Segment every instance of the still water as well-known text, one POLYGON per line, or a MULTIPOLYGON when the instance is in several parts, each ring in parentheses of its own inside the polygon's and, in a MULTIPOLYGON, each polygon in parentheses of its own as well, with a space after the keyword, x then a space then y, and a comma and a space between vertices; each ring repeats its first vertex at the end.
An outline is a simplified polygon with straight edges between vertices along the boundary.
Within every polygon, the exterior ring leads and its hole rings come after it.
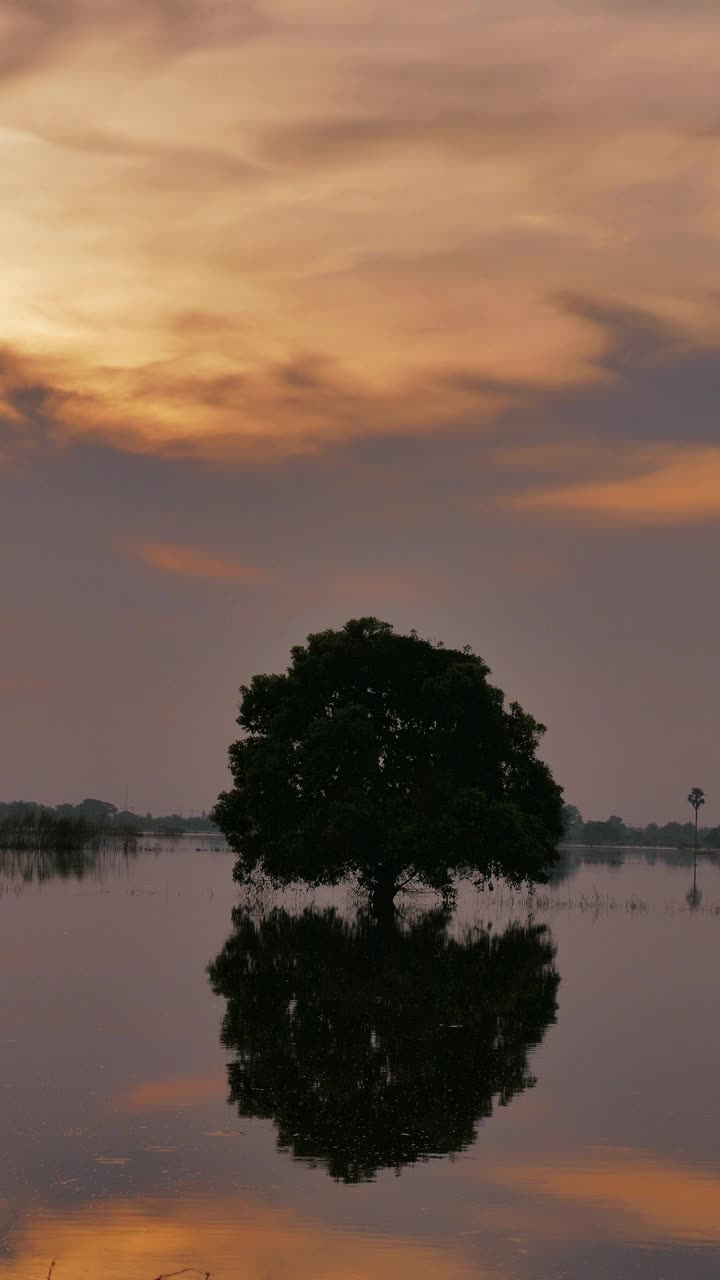
POLYGON ((691 866, 634 853, 569 857, 565 877, 537 896, 464 891, 452 921, 414 909, 402 930, 381 935, 358 919, 347 895, 289 896, 233 911, 232 857, 195 837, 129 858, 108 854, 86 865, 0 854, 0 1101, 3 1145, 0 1172, 0 1280, 150 1280, 177 1271, 219 1280, 576 1280, 697 1280, 717 1276, 720 1262, 720 1152, 717 1096, 720 1076, 720 866, 702 861, 693 899, 691 866))

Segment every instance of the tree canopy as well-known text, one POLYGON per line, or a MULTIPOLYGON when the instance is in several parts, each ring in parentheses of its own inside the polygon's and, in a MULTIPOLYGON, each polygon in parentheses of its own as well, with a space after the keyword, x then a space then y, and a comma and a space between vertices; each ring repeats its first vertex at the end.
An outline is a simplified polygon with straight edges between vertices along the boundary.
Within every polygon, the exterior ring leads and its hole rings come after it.
POLYGON ((241 908, 233 912, 234 929, 209 971, 212 988, 227 1001, 222 1030, 223 1044, 238 1056, 228 1064, 229 1099, 243 1116, 271 1119, 277 1125, 279 1147, 298 1159, 324 1167, 333 1178, 347 1182, 370 1181, 381 1168, 401 1169, 422 1159, 462 1151, 475 1140, 478 1123, 535 1083, 527 1058, 556 1017, 558 978, 553 941, 546 926, 512 924, 502 933, 476 927, 455 938, 448 933, 448 913, 436 909, 401 927, 391 920, 381 924, 366 914, 346 921, 333 909, 292 914, 279 908, 260 918, 241 908))
POLYGON ((397 634, 389 624, 368 617, 308 637, 307 644, 292 649, 292 662, 285 674, 257 675, 242 690, 238 722, 245 734, 229 748, 233 788, 220 796, 212 816, 238 855, 234 876, 242 883, 261 872, 276 886, 298 881, 332 885, 353 875, 380 907, 411 881, 447 894, 458 877, 468 875, 482 882, 500 875, 511 881, 542 880, 553 863, 562 829, 561 790, 536 752, 545 728, 489 681, 489 667, 470 650, 452 650, 410 634, 397 634))

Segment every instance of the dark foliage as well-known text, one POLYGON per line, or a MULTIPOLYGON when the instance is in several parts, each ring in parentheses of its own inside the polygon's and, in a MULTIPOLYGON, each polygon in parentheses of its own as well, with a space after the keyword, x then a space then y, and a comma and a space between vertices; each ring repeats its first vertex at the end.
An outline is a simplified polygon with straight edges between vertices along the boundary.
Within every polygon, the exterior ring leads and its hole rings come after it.
POLYGON ((368 618, 348 622, 341 631, 320 632, 292 650, 292 663, 285 675, 257 675, 243 690, 238 722, 246 735, 229 748, 234 788, 220 796, 212 816, 239 857, 234 874, 241 883, 262 872, 277 886, 295 881, 333 885, 352 875, 381 903, 390 903, 400 887, 411 880, 447 894, 460 875, 482 880, 501 875, 515 882, 543 879, 555 860, 556 843, 562 833, 561 791, 536 753, 544 729, 515 702, 505 707, 503 692, 489 682, 486 663, 469 651, 450 650, 411 635, 397 635, 388 624, 368 618))
POLYGON ((228 1067, 230 1099, 242 1116, 272 1119, 278 1128, 278 1146, 296 1158, 324 1166, 333 1178, 350 1183, 372 1179, 379 1169, 400 1169, 428 1157, 462 1151, 474 1141, 478 1122, 536 1082, 528 1066, 528 1053, 555 1019, 558 982, 552 941, 546 927, 512 925, 501 935, 477 928, 458 940, 447 935, 447 914, 436 910, 402 929, 395 923, 379 924, 367 916, 349 924, 332 910, 292 915, 278 909, 259 919, 239 909, 234 912, 234 931, 209 970, 213 990, 228 1001, 221 1038, 238 1056, 228 1067))

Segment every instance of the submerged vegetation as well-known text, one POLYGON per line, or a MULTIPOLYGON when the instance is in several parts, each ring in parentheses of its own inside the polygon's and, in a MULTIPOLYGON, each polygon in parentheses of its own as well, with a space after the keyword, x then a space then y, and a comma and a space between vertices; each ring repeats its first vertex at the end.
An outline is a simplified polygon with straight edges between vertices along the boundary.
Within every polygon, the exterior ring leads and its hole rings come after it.
POLYGON ((93 821, 85 817, 63 817, 52 811, 38 806, 27 806, 9 816, 0 818, 0 851, 10 851, 51 852, 55 853, 82 850, 96 851, 110 845, 129 849, 135 846, 137 834, 134 830, 119 825, 93 821))

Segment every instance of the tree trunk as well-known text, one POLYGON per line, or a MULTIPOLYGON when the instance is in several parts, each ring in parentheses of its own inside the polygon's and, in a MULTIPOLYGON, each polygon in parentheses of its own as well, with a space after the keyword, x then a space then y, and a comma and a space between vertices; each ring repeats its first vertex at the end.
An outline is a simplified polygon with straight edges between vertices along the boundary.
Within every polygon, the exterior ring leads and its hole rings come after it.
POLYGON ((378 877, 370 883, 369 907, 371 914, 380 919, 389 919, 394 917, 396 910, 394 902, 397 891, 397 884, 394 877, 378 877))

